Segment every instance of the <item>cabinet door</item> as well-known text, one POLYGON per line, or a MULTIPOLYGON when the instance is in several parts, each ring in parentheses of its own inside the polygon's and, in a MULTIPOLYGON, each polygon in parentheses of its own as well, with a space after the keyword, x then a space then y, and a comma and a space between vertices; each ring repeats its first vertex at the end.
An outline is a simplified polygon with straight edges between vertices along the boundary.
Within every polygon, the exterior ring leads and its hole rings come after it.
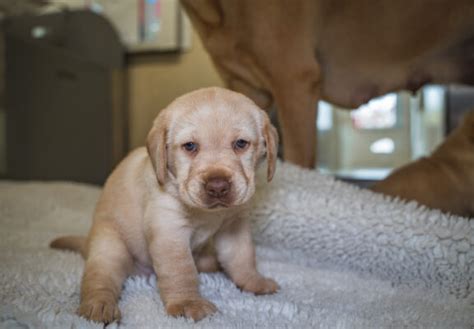
POLYGON ((113 166, 112 151, 114 146, 112 140, 112 126, 114 122, 112 115, 111 74, 109 70, 74 55, 74 53, 47 46, 33 44, 16 38, 7 38, 6 56, 7 98, 7 174, 9 178, 28 179, 52 179, 71 180, 102 184, 113 166))

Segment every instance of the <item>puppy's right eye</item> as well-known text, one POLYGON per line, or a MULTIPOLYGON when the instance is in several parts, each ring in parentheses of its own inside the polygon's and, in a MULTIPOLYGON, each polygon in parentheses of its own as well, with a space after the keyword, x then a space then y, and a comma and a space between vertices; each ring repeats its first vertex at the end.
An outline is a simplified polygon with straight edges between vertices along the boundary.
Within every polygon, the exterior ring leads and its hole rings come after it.
POLYGON ((182 147, 184 150, 190 153, 194 153, 197 152, 198 148, 198 145, 196 143, 192 142, 188 142, 184 144, 183 143, 182 147))

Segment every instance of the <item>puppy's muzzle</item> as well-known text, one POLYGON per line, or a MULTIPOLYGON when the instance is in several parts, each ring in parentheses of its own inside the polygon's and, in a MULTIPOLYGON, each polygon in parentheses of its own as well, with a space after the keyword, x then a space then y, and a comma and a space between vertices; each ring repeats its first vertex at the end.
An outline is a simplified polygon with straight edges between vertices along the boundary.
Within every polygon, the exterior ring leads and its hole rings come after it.
POLYGON ((221 199, 226 197, 229 194, 231 187, 229 180, 223 177, 210 177, 205 184, 205 190, 208 196, 209 197, 217 199, 221 199))

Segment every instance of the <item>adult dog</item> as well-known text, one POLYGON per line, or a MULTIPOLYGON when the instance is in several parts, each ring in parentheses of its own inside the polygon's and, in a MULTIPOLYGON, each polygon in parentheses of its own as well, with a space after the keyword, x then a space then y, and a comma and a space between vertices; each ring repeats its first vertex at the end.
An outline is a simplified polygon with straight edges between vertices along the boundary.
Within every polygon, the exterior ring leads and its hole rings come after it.
POLYGON ((273 280, 264 277, 257 271, 253 243, 244 210, 255 190, 255 169, 266 157, 268 165, 267 176, 270 181, 275 170, 277 141, 277 135, 266 113, 243 95, 219 88, 208 88, 189 93, 177 99, 159 114, 148 136, 147 150, 143 147, 134 151, 121 162, 108 179, 96 208, 93 224, 87 239, 79 237, 64 237, 51 242, 52 247, 80 251, 86 260, 81 286, 81 300, 78 313, 88 319, 108 323, 120 318, 118 302, 123 282, 128 275, 139 272, 156 273, 160 294, 168 314, 175 316, 184 316, 197 320, 215 312, 216 307, 200 295, 197 271, 216 271, 221 266, 237 286, 244 290, 258 294, 274 293, 279 287, 273 280))
POLYGON ((275 101, 282 133, 284 159, 305 167, 313 167, 315 163, 317 100, 322 99, 347 108, 355 108, 376 96, 400 89, 415 91, 425 83, 442 83, 458 82, 472 84, 474 80, 474 1, 470 0, 337 0, 256 0, 227 1, 223 0, 181 0, 213 61, 225 82, 230 88, 244 93, 262 107, 268 107, 275 101))
POLYGON ((462 122, 431 155, 420 159, 395 170, 389 177, 377 183, 371 188, 375 191, 407 200, 415 200, 431 208, 436 208, 443 211, 466 217, 474 217, 474 109, 467 114, 462 122))

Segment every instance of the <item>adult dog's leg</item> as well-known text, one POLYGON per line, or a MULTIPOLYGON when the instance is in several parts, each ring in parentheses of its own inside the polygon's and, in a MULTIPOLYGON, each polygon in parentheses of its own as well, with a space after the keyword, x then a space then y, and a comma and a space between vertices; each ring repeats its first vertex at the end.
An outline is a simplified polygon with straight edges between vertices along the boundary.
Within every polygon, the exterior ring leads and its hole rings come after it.
POLYGON ((131 271, 133 266, 133 262, 123 241, 120 237, 118 232, 108 223, 102 223, 94 227, 89 244, 88 253, 81 285, 81 302, 78 311, 79 315, 91 320, 98 322, 109 323, 120 319, 120 313, 118 305, 118 301, 124 280, 131 271))
POLYGON ((290 78, 289 75, 287 80, 279 83, 273 88, 273 92, 277 107, 278 119, 282 134, 283 150, 283 156, 285 160, 307 168, 314 168, 316 160, 316 133, 317 103, 319 96, 319 91, 315 76, 310 79, 304 77, 300 78, 290 78))

